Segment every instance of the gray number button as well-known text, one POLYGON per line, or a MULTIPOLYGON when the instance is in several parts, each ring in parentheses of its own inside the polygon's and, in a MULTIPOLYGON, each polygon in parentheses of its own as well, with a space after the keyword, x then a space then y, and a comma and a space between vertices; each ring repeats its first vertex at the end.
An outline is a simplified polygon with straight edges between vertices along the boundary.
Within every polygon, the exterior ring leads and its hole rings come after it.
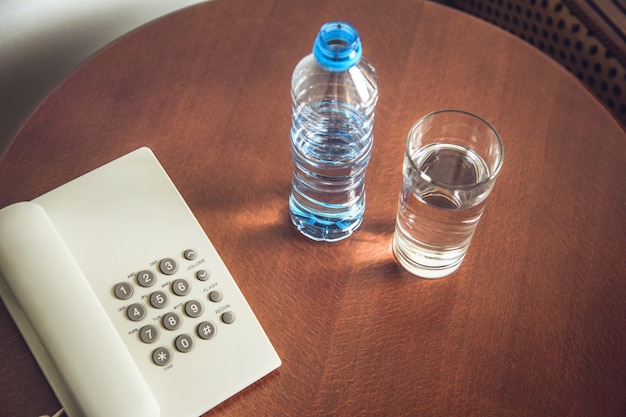
POLYGON ((182 334, 175 339, 175 346, 177 350, 183 353, 186 353, 192 350, 194 346, 194 340, 191 335, 186 334, 182 334))
POLYGON ((117 298, 121 300, 125 300, 130 298, 132 296, 133 292, 133 286, 126 282, 123 282, 116 284, 114 288, 114 293, 117 298))
POLYGON ((164 327, 168 330, 173 330, 178 329, 181 325, 182 322, 180 317, 177 313, 171 312, 166 314, 165 314, 162 319, 162 323, 164 327))
POLYGON ((163 274, 168 275, 172 275, 177 272, 178 266, 175 260, 171 258, 163 258, 159 263, 159 269, 163 274))
POLYGON ((135 303, 130 305, 127 309, 127 317, 132 321, 140 321, 144 319, 146 315, 146 309, 143 305, 138 303, 135 303))
POLYGON ((164 347, 159 347, 153 351, 152 358, 155 364, 160 366, 164 366, 170 363, 172 359, 172 353, 168 348, 164 347))
POLYGON ((203 304, 196 300, 190 300, 192 301, 188 301, 185 305, 185 314, 190 317, 192 318, 196 318, 200 316, 202 314, 203 310, 203 304))
POLYGON ((153 343, 157 341, 159 337, 159 331, 157 327, 153 325, 147 325, 143 327, 142 327, 139 334, 140 334, 140 339, 145 343, 149 344, 153 343))
POLYGON ((137 281, 140 286, 145 287, 149 287, 155 284, 155 277, 153 272, 148 270, 141 270, 137 275, 137 281))
POLYGON ((190 284, 184 279, 176 279, 172 284, 172 290, 176 295, 180 296, 184 296, 188 294, 190 290, 190 284))
POLYGON ((197 326, 197 333, 199 337, 205 340, 212 339, 215 335, 217 330, 215 324, 209 321, 204 321, 197 326))
POLYGON ((167 306, 169 301, 167 294, 162 291, 154 291, 150 296, 150 303, 154 308, 161 309, 167 306))

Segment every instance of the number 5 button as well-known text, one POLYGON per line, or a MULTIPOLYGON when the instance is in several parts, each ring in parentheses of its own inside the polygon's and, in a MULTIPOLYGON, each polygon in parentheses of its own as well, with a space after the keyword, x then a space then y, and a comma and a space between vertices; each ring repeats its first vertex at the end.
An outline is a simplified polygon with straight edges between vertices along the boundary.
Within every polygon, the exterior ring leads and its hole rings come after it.
POLYGON ((150 295, 150 304, 155 308, 160 309, 166 307, 168 303, 168 295, 161 291, 156 291, 150 295))

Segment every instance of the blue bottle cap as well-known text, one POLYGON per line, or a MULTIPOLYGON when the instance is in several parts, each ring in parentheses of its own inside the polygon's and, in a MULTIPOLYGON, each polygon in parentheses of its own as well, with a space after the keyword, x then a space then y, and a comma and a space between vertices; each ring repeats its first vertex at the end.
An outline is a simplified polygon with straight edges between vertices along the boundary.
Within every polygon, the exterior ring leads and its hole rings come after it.
POLYGON ((314 43, 313 52, 315 58, 319 65, 327 70, 335 72, 342 72, 348 70, 359 62, 362 56, 362 50, 360 38, 358 32, 353 26, 345 22, 337 21, 326 23, 322 26, 314 43))

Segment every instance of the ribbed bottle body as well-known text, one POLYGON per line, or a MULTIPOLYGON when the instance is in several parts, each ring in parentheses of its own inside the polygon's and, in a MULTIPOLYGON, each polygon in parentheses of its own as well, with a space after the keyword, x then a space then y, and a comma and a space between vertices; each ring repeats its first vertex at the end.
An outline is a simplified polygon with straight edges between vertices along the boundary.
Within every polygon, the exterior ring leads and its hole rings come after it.
POLYGON ((291 220, 303 234, 314 240, 327 241, 337 241, 347 237, 361 224, 365 208, 365 177, 374 139, 373 132, 375 108, 378 96, 378 83, 375 70, 364 58, 346 71, 330 71, 320 66, 312 53, 303 59, 294 70, 291 89, 292 105, 291 150, 294 167, 291 193, 289 199, 291 220))

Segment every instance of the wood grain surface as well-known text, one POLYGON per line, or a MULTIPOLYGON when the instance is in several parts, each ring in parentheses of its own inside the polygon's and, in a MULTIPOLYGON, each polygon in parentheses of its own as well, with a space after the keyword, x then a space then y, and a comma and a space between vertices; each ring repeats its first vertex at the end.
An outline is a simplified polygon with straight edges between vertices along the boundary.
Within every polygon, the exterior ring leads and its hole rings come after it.
MULTIPOLYGON (((412 0, 295 1, 291 0, 216 0, 167 16, 128 35, 94 56, 66 79, 30 114, 0 162, 0 206, 33 198, 140 146, 149 146, 163 164, 233 274, 283 361, 280 369, 206 414, 210 416, 625 416, 626 409, 626 131, 576 78, 545 55, 495 27, 437 4, 412 0), (321 23, 337 18, 353 23, 361 33, 365 55, 379 71, 380 92, 371 162, 367 174, 367 207, 363 226, 348 240, 330 244, 310 241, 298 234, 289 221, 287 200, 292 169, 289 145, 291 71, 310 50, 321 23), (405 137, 413 122, 428 112, 445 108, 467 109, 488 119, 500 131, 505 147, 504 166, 462 267, 450 277, 432 281, 412 277, 398 266, 391 251, 405 137)), ((0 309, 0 415, 37 416, 55 411, 60 407, 3 305, 0 309)))

